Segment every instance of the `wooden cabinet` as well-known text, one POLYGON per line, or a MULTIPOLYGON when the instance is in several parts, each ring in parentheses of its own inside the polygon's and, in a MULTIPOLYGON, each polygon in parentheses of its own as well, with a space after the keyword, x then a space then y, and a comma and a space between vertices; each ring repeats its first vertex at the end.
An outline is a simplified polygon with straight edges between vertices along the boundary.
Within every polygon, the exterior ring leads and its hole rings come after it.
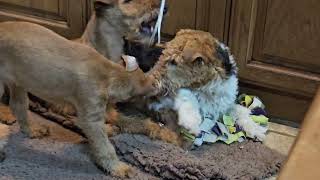
POLYGON ((66 37, 71 38, 79 37, 82 33, 86 23, 86 12, 87 0, 0 0, 0 21, 16 20, 20 20, 34 22, 45 26, 53 30, 66 37))
POLYGON ((235 0, 232 7, 231 24, 229 38, 229 43, 238 60, 240 68, 240 76, 246 91, 257 94, 265 100, 268 108, 274 116, 285 118, 295 121, 301 121, 316 90, 320 81, 320 14, 320 1, 316 0, 308 0, 304 1, 296 0, 235 0))
MULTIPOLYGON (((268 110, 272 116, 297 122, 301 121, 320 82, 320 0, 307 0, 303 1, 297 0, 168 0, 169 6, 169 13, 166 18, 162 34, 173 37, 178 30, 188 28, 209 31, 216 37, 229 45, 236 57, 240 68, 241 91, 260 96, 266 104, 268 110)), ((92 7, 92 0, 0 0, 0 21, 11 20, 24 20, 42 24, 69 38, 79 37, 82 33, 88 20, 92 7)))
POLYGON ((231 48, 236 57, 240 69, 241 91, 247 93, 257 95, 263 99, 266 104, 267 109, 272 116, 291 121, 300 122, 302 119, 320 82, 320 1, 316 0, 308 0, 304 1, 294 0, 182 0, 171 0, 169 14, 166 20, 164 33, 174 35, 176 31, 182 28, 188 28, 204 30, 211 32, 214 36, 228 44, 231 48))
POLYGON ((197 6, 196 7, 197 1, 193 0, 168 0, 169 8, 169 12, 166 17, 164 21, 164 25, 163 32, 164 33, 168 35, 174 36, 177 31, 182 28, 192 28, 194 29, 196 24, 196 20, 197 6))
POLYGON ((169 35, 174 36, 178 30, 187 28, 208 31, 213 34, 221 40, 226 40, 227 38, 228 27, 231 0, 168 0, 169 8, 169 12, 164 22, 164 26, 163 33, 169 35))

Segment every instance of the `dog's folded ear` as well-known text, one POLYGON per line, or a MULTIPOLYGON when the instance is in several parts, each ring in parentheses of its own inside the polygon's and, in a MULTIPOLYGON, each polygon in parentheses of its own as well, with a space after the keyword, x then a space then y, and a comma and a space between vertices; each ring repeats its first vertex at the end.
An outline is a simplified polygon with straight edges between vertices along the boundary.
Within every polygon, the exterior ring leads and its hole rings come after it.
POLYGON ((131 56, 123 55, 122 58, 125 64, 126 70, 126 71, 131 72, 132 72, 138 69, 139 67, 138 63, 137 62, 135 57, 131 56))
POLYGON ((96 12, 99 12, 103 10, 113 6, 115 4, 115 0, 95 0, 94 3, 94 8, 96 12))

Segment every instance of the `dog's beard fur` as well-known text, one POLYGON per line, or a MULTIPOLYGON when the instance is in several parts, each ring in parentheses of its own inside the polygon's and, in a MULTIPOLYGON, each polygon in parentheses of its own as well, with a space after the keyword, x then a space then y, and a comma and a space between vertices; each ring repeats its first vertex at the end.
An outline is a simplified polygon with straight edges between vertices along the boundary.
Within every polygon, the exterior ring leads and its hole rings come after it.
MULTIPOLYGON (((172 113, 172 118, 167 118, 167 108, 172 108, 174 102, 168 105, 167 99, 174 99, 177 93, 180 88, 187 88, 193 91, 198 92, 212 93, 217 92, 214 94, 207 94, 211 97, 210 101, 216 101, 214 109, 209 104, 207 108, 213 109, 216 116, 227 112, 234 103, 237 93, 237 68, 233 58, 228 48, 214 38, 208 33, 200 31, 188 30, 181 30, 173 40, 165 44, 160 55, 159 49, 144 49, 143 46, 138 46, 134 44, 129 49, 128 53, 133 55, 138 54, 143 54, 137 57, 140 64, 146 65, 147 74, 155 76, 158 82, 158 93, 156 97, 143 102, 139 101, 135 105, 142 103, 147 103, 146 107, 156 107, 155 112, 151 113, 147 110, 143 110, 145 113, 150 114, 159 121, 166 124, 176 120, 177 116, 172 113), (148 58, 154 56, 158 61, 151 60, 152 63, 147 64, 148 58), (220 98, 226 101, 221 103, 220 98), (228 88, 223 90, 223 87, 228 88), (166 116, 164 119, 163 114, 166 116)), ((199 114, 195 113, 191 118, 177 122, 181 125, 190 123, 199 124, 199 114)), ((177 123, 175 126, 171 126, 173 130, 177 130, 177 123)), ((191 130, 196 134, 198 131, 196 128, 191 130)), ((184 109, 180 109, 182 114, 184 109)), ((202 102, 200 104, 206 104, 202 102)))
POLYGON ((232 75, 237 75, 237 68, 233 58, 229 50, 221 43, 210 34, 202 31, 186 30, 181 30, 173 40, 165 44, 164 47, 158 47, 146 48, 138 43, 127 42, 125 47, 126 51, 129 55, 136 56, 138 61, 143 67, 144 71, 149 75, 153 75, 158 81, 159 86, 158 88, 160 97, 164 94, 170 94, 174 95, 179 88, 188 88, 193 90, 197 90, 212 81, 219 80, 226 80, 232 75))

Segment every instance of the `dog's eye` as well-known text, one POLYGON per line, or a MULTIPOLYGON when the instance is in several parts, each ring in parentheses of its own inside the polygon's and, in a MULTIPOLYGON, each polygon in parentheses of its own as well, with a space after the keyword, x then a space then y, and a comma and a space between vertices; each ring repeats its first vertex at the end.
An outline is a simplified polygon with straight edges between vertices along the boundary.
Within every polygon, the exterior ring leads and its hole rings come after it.
POLYGON ((194 66, 195 65, 201 66, 205 64, 204 61, 205 60, 201 57, 197 57, 193 62, 194 66))
POLYGON ((124 0, 123 3, 129 3, 133 0, 124 0))
POLYGON ((177 66, 177 63, 174 59, 170 61, 169 64, 173 66, 177 66))

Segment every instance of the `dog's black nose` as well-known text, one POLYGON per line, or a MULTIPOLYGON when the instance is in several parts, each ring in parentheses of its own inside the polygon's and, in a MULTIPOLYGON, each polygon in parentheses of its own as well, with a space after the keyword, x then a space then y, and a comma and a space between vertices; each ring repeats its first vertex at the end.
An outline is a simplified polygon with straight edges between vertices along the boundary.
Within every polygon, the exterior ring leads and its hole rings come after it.
POLYGON ((165 5, 164 10, 164 14, 166 14, 167 13, 169 9, 168 5, 165 5))

